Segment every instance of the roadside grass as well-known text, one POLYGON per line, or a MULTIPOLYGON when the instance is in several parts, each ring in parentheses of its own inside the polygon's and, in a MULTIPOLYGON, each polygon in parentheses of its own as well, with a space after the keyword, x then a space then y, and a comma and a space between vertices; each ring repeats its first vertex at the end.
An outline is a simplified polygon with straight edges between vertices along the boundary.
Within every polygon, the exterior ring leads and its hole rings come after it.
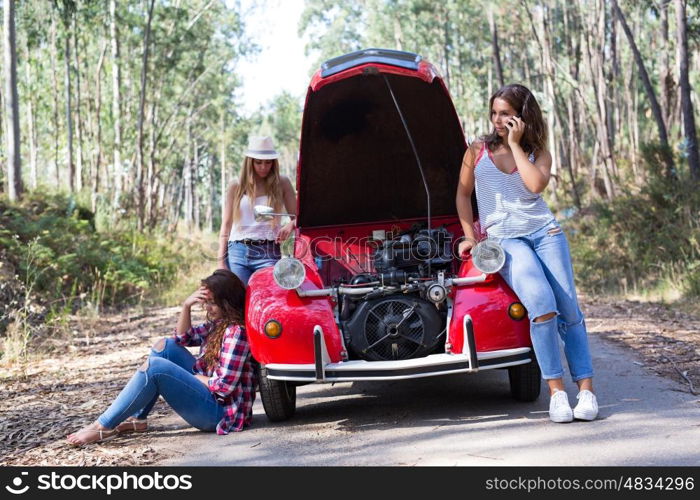
POLYGON ((646 182, 634 191, 621 192, 612 200, 597 200, 581 211, 569 215, 563 222, 569 236, 577 284, 586 293, 611 296, 618 295, 668 303, 687 304, 700 296, 700 189, 688 172, 680 171, 676 180, 665 179, 650 156, 646 161, 646 182))
POLYGON ((131 315, 149 307, 174 304, 184 299, 216 266, 216 246, 212 235, 179 228, 171 232, 156 230, 149 233, 135 230, 135 224, 129 222, 108 226, 104 214, 94 214, 68 195, 31 192, 19 203, 10 203, 0 196, 0 364, 20 362, 35 354, 39 356, 89 332, 104 313, 129 309, 131 315))
MULTIPOLYGON (((149 305, 155 305, 172 306, 181 304, 190 294, 200 286, 201 280, 212 274, 217 267, 218 232, 208 232, 190 236, 199 249, 197 257, 191 259, 188 266, 178 268, 169 286, 163 287, 146 303, 149 305)), ((182 238, 186 234, 181 230, 182 238)))

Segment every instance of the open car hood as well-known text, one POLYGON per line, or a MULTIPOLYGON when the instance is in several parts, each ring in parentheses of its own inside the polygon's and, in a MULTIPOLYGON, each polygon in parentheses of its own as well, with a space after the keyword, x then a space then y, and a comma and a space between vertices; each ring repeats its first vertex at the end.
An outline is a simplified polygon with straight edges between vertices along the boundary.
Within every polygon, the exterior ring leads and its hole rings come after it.
POLYGON ((427 216, 427 201, 425 189, 413 150, 387 85, 388 81, 411 133, 424 170, 431 198, 432 216, 456 215, 455 196, 461 163, 466 147, 463 131, 446 87, 432 65, 411 53, 371 49, 329 60, 314 76, 308 91, 303 119, 297 181, 299 203, 298 226, 302 228, 419 218, 427 216))

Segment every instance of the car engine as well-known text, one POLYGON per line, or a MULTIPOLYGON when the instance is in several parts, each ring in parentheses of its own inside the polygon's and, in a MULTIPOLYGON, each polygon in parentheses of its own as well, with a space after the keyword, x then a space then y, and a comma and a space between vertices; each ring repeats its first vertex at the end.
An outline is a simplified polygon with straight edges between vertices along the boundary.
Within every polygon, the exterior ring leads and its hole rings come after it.
POLYGON ((446 328, 447 308, 446 304, 447 290, 443 283, 445 275, 451 272, 453 262, 451 248, 453 235, 443 227, 435 229, 423 229, 415 228, 379 243, 374 254, 374 273, 364 273, 353 276, 341 300, 340 317, 346 346, 352 358, 375 361, 400 360, 426 356, 437 350, 446 328))

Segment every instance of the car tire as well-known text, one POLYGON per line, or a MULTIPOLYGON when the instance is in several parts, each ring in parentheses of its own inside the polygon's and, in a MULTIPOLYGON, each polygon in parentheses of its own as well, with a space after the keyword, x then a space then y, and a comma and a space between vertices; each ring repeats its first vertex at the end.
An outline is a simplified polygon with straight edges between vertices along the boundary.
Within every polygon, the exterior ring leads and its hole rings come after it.
POLYGON ((534 358, 530 363, 508 367, 511 394, 513 398, 519 401, 528 402, 534 401, 539 397, 541 389, 541 372, 537 362, 534 358))
POLYGON ((287 420, 292 417, 295 411, 296 403, 296 386, 289 382, 268 379, 266 368, 259 366, 258 373, 259 388, 264 410, 269 420, 274 422, 287 420))

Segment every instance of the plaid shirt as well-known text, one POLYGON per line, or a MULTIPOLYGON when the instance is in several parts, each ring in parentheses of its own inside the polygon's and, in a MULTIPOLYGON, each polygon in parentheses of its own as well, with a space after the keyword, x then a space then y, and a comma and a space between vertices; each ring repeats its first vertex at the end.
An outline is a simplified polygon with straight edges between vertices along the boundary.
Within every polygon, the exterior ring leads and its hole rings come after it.
POLYGON ((224 407, 224 416, 217 426, 217 434, 223 435, 231 431, 241 431, 252 422, 252 409, 255 396, 256 381, 249 346, 244 328, 236 324, 229 325, 226 329, 223 338, 218 365, 213 370, 207 367, 202 357, 206 343, 207 337, 216 323, 208 322, 203 324, 192 327, 182 335, 175 333, 174 338, 179 345, 188 346, 201 346, 196 362, 193 369, 194 373, 210 377, 208 383, 209 390, 215 395, 227 398, 224 407))

